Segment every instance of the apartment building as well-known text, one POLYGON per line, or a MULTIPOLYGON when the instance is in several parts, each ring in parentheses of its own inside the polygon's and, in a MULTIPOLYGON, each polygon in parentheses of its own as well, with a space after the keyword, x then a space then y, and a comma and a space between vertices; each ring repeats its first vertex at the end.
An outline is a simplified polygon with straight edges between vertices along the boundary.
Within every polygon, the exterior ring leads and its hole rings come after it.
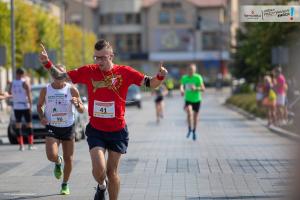
POLYGON ((189 63, 194 62, 196 63, 200 72, 214 79, 217 73, 221 72, 227 74, 227 64, 229 60, 229 24, 227 6, 226 0, 212 0, 208 1, 188 0, 101 0, 99 9, 100 23, 98 31, 99 37, 104 38, 110 41, 116 50, 117 57, 123 61, 133 66, 140 66, 142 70, 148 73, 154 72, 159 62, 163 60, 172 75, 179 78, 189 63))

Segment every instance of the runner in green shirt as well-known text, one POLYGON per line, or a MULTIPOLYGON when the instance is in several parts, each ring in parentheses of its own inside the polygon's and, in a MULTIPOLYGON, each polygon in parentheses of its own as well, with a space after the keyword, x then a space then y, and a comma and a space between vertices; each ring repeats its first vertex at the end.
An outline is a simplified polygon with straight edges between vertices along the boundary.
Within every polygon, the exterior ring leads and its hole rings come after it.
POLYGON ((202 98, 202 92, 204 92, 205 88, 202 77, 200 74, 196 73, 196 65, 193 63, 189 65, 188 70, 188 74, 183 76, 181 79, 181 83, 180 87, 181 95, 184 96, 185 101, 185 105, 184 108, 187 113, 188 125, 188 131, 187 138, 189 137, 192 132, 193 136, 193 139, 195 142, 196 138, 196 130, 199 112, 201 104, 202 98))

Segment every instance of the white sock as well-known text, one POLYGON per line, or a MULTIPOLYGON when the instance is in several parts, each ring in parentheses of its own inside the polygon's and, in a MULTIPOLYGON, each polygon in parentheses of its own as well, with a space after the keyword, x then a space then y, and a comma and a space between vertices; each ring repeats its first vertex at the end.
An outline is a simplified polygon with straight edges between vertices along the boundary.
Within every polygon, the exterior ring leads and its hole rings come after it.
POLYGON ((62 163, 62 160, 60 156, 58 156, 58 162, 55 163, 58 164, 58 165, 62 163))
POLYGON ((104 181, 102 185, 98 184, 100 189, 102 190, 106 189, 106 181, 104 181))

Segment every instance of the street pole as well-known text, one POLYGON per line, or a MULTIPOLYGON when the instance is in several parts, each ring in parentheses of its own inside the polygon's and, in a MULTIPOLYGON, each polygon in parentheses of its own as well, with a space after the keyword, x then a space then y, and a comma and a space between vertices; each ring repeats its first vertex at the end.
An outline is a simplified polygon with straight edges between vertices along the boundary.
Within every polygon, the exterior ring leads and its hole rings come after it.
POLYGON ((61 25, 60 32, 61 32, 60 34, 61 36, 60 38, 61 42, 60 40, 61 46, 61 63, 64 64, 64 31, 65 15, 65 0, 61 0, 60 11, 61 24, 59 25, 61 25))
POLYGON ((220 44, 222 45, 218 48, 220 48, 220 70, 219 68, 220 72, 218 73, 222 73, 222 78, 224 74, 223 73, 223 54, 225 39, 223 33, 224 35, 224 29, 223 31, 225 24, 225 9, 226 8, 222 7, 220 13, 220 21, 219 19, 220 27, 220 41, 221 39, 220 44))
POLYGON ((12 71, 12 76, 14 80, 15 78, 16 65, 15 62, 15 25, 14 20, 15 22, 14 15, 14 0, 10 0, 11 12, 11 16, 10 14, 11 20, 11 24, 10 22, 11 26, 11 55, 12 71))
POLYGON ((85 14, 85 6, 84 1, 86 0, 82 0, 81 13, 81 18, 82 34, 82 65, 86 64, 85 63, 85 25, 84 27, 85 22, 84 18, 85 14))

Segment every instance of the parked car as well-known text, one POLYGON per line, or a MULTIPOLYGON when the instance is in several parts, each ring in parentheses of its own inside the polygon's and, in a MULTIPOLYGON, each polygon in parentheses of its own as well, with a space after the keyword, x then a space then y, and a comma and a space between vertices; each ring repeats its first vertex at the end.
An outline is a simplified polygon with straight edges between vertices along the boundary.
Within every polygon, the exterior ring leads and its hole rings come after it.
POLYGON ((141 103, 141 99, 142 97, 140 87, 139 87, 135 85, 131 85, 128 89, 128 91, 126 99, 126 106, 129 106, 134 105, 138 107, 140 110, 142 106, 141 103))
MULTIPOLYGON (((43 139, 47 135, 47 131, 45 126, 41 124, 38 116, 37 109, 38 97, 39 99, 40 92, 43 87, 46 87, 46 85, 34 85, 31 87, 33 104, 32 107, 32 121, 34 134, 34 138, 37 139, 43 139)), ((86 108, 85 112, 81 114, 76 111, 75 114, 75 140, 78 141, 85 138, 85 134, 84 133, 86 124, 88 123, 87 103, 85 97, 82 97, 83 103, 86 108)), ((15 112, 11 112, 9 123, 8 130, 7 129, 8 138, 11 144, 17 144, 16 128, 15 124, 16 124, 14 113, 15 112)), ((22 120, 22 131, 23 135, 27 135, 29 133, 26 133, 25 128, 25 121, 23 117, 22 120)), ((23 138, 26 140, 27 138, 28 137, 23 138)))

